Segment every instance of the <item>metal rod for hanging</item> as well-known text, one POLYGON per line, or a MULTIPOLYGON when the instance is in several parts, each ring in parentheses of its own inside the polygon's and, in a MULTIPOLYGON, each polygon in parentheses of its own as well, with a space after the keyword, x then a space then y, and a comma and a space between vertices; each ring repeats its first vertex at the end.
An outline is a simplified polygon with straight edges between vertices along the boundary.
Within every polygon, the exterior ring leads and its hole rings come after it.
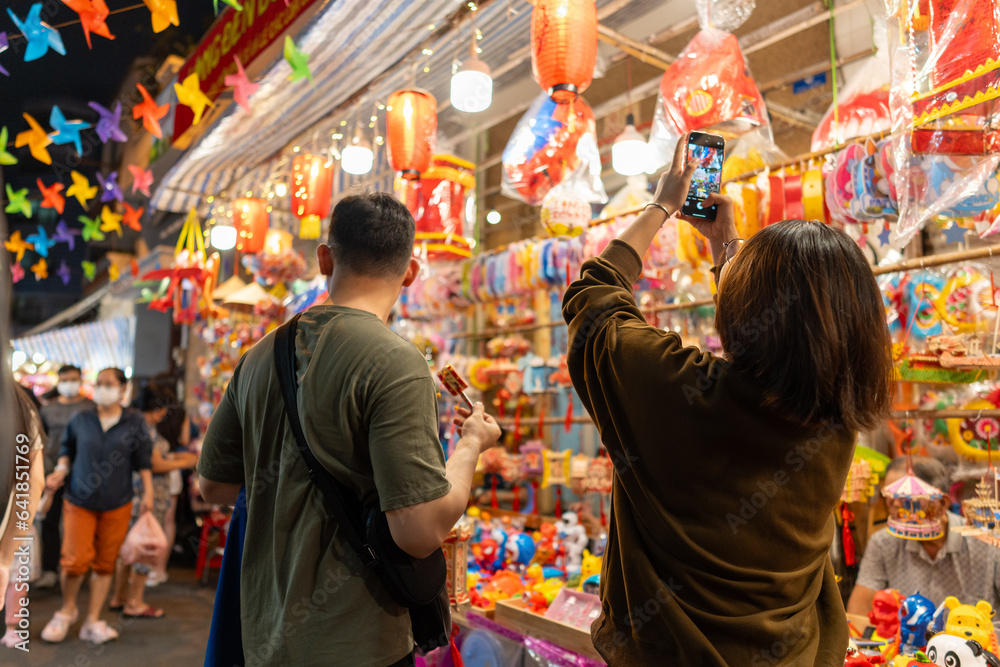
POLYGON ((893 420, 928 419, 969 419, 992 418, 1000 418, 1000 409, 985 409, 981 410, 971 409, 955 409, 948 408, 944 409, 895 410, 890 412, 889 418, 893 420))

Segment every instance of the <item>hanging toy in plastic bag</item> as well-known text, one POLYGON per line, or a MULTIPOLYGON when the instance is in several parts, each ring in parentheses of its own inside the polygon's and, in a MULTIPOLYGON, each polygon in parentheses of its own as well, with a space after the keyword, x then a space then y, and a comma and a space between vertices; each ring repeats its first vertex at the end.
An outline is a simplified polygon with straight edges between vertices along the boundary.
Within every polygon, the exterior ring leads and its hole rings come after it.
POLYGON ((893 79, 890 98, 894 133, 893 158, 900 213, 897 233, 902 243, 908 240, 936 215, 970 216, 997 205, 999 192, 995 179, 1000 156, 1000 3, 994 0, 887 0, 893 79))
POLYGON ((904 286, 904 304, 909 335, 917 341, 922 341, 931 336, 938 335, 943 332, 941 314, 935 306, 944 289, 945 281, 942 276, 933 274, 924 273, 915 276, 911 276, 904 286))
POLYGON ((728 138, 735 137, 762 127, 770 128, 763 97, 751 77, 736 36, 718 29, 702 29, 691 41, 663 76, 649 143, 651 163, 664 166, 671 159, 676 142, 688 131, 707 128, 728 138))
POLYGON ((451 260, 471 257, 470 241, 464 236, 467 223, 465 216, 467 195, 475 188, 475 166, 471 163, 450 155, 434 155, 431 159, 431 166, 421 174, 419 180, 396 179, 395 187, 397 196, 408 207, 416 222, 416 246, 423 249, 428 260, 451 260))
POLYGON ((903 297, 900 288, 901 279, 897 276, 892 274, 886 274, 878 278, 878 282, 882 296, 886 314, 886 319, 890 333, 894 341, 898 338, 903 329, 901 313, 903 297))
POLYGON ((564 182, 554 187, 543 199, 540 216, 541 223, 548 233, 554 236, 579 236, 588 226, 591 219, 591 204, 570 184, 564 182))
POLYGON ((897 213, 895 205, 889 197, 889 188, 879 150, 874 143, 870 142, 867 148, 868 155, 850 161, 848 168, 851 175, 851 187, 853 195, 850 201, 850 210, 853 217, 859 220, 867 220, 871 221, 894 217, 897 213))
POLYGON ((819 151, 843 144, 852 139, 890 130, 891 124, 889 95, 891 70, 885 40, 885 30, 884 19, 879 19, 879 25, 874 26, 873 33, 877 50, 876 55, 863 64, 857 72, 840 91, 836 106, 831 104, 812 136, 811 151, 819 151))
POLYGON ((543 92, 535 100, 516 126, 502 154, 503 172, 502 192, 506 195, 532 205, 539 205, 552 188, 568 179, 576 173, 580 179, 578 184, 585 198, 596 203, 605 202, 606 196, 600 177, 600 158, 596 141, 596 124, 592 109, 582 97, 560 105, 554 102, 543 92))

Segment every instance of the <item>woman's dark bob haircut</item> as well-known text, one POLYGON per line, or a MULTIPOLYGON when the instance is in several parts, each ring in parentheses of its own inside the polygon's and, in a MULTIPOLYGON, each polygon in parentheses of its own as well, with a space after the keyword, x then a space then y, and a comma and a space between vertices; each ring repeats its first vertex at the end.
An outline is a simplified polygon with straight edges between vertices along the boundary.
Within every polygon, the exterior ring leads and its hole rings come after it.
POLYGON ((788 220, 764 228, 748 240, 726 268, 719 288, 716 324, 724 349, 734 368, 748 376, 762 391, 764 404, 798 425, 812 428, 831 420, 851 430, 872 429, 888 413, 894 392, 894 375, 889 334, 881 294, 871 268, 856 243, 846 233, 816 221, 788 220))

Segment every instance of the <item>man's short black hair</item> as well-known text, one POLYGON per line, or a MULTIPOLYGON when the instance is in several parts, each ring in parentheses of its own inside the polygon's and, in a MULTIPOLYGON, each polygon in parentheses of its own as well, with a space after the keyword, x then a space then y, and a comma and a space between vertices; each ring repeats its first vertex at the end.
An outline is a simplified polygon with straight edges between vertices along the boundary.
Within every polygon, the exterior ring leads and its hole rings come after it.
POLYGON ((354 274, 379 278, 397 278, 405 273, 413 251, 415 236, 415 221, 406 206, 391 194, 380 192, 367 192, 342 198, 334 208, 331 219, 329 241, 336 263, 354 274))
POLYGON ((58 371, 58 375, 61 375, 65 373, 69 373, 74 372, 80 374, 82 369, 73 365, 68 365, 68 364, 60 367, 58 371))

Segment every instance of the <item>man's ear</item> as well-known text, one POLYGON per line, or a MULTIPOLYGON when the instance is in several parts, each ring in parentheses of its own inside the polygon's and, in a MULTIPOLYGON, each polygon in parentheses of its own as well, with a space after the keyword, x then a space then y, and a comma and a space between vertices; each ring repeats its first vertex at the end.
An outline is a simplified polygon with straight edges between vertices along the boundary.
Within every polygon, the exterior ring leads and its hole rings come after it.
POLYGON ((420 269, 420 262, 415 258, 411 258, 409 266, 403 280, 403 287, 409 287, 416 279, 420 269))
POLYGON ((326 244, 320 244, 317 248, 317 257, 319 265, 320 274, 327 276, 331 276, 333 272, 335 261, 330 246, 326 244))

